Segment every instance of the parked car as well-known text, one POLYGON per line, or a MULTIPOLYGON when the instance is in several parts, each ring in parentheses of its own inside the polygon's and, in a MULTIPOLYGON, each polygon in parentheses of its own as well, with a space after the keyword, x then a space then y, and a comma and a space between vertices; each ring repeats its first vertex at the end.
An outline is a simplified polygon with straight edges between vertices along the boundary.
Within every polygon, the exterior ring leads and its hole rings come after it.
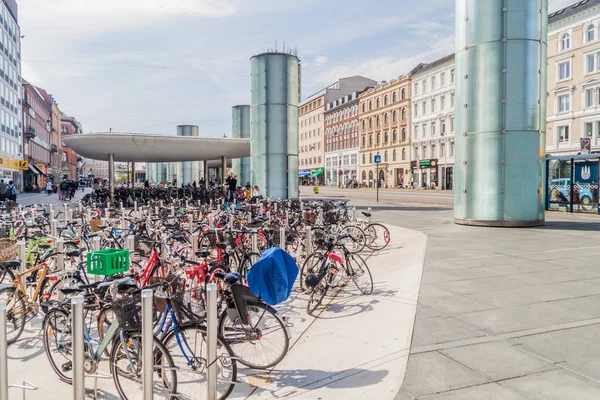
MULTIPOLYGON (((550 185, 550 193, 556 189, 558 193, 564 200, 564 201, 568 201, 570 194, 570 190, 571 180, 568 178, 557 179, 551 180, 550 185)), ((579 196, 582 206, 587 207, 591 206, 594 196, 590 189, 585 187, 578 183, 576 183, 579 190, 579 196)), ((556 196, 551 196, 552 198, 556 196)))

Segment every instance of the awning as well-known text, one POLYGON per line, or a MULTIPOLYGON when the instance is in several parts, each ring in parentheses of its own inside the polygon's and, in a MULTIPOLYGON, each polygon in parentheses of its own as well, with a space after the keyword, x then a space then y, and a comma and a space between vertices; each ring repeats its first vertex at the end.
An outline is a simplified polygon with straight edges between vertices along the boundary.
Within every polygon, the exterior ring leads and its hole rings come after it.
POLYGON ((319 168, 317 169, 310 174, 310 177, 315 177, 323 173, 324 172, 324 168, 319 168))
POLYGON ((306 171, 303 171, 299 172, 299 177, 308 177, 306 176, 310 175, 310 171, 304 170, 306 171))
POLYGON ((36 164, 30 162, 28 166, 30 171, 36 174, 46 176, 46 173, 39 168, 36 164))

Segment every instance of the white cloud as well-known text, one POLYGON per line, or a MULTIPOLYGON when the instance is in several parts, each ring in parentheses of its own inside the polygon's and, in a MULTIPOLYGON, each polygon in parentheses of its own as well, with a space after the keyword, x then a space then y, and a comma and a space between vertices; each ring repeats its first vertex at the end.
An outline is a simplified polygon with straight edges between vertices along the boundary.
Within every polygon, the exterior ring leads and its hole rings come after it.
POLYGON ((320 66, 325 64, 329 61, 328 57, 324 56, 317 56, 314 61, 314 63, 316 66, 320 66))
POLYGON ((314 83, 323 84, 328 84, 335 81, 344 76, 360 75, 377 80, 390 80, 407 73, 421 62, 431 62, 448 55, 454 52, 454 36, 450 36, 437 41, 433 46, 422 52, 412 55, 404 57, 393 56, 393 55, 369 59, 356 64, 335 66, 321 74, 316 78, 314 83))

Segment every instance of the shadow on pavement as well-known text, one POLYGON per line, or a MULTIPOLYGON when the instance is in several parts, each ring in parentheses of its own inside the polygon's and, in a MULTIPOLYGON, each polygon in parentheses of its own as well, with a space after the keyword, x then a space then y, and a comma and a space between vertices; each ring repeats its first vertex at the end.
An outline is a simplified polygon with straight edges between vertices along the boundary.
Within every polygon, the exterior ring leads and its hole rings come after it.
MULTIPOLYGON (((434 206, 371 206, 371 211, 448 211, 452 207, 434 206)), ((357 210, 361 211, 365 211, 367 209, 364 207, 357 207, 357 210)))
POLYGON ((600 232, 600 222, 565 221, 546 221, 546 225, 530 229, 549 230, 589 231, 600 232))

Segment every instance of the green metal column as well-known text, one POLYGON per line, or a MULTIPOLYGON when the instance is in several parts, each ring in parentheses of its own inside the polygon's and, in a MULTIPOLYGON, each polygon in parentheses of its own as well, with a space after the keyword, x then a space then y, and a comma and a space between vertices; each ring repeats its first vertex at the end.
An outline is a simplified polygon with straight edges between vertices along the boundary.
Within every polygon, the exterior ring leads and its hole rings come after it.
POLYGON ((454 216, 457 224, 489 226, 535 226, 544 224, 544 205, 546 110, 546 75, 548 0, 456 0, 456 82, 454 216))

